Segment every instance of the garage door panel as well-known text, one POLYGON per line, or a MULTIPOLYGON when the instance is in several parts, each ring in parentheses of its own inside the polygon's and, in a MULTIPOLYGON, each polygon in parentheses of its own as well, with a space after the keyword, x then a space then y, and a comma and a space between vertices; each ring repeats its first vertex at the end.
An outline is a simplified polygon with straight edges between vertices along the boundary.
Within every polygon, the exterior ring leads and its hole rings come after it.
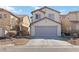
POLYGON ((57 26, 36 26, 35 29, 35 35, 38 36, 57 36, 57 26))

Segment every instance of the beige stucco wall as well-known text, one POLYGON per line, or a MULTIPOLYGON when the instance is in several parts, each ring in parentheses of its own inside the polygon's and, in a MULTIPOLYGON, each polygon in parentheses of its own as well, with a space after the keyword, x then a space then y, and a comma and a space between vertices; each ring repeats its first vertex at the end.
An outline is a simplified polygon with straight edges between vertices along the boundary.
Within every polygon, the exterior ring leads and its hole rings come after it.
POLYGON ((16 22, 18 22, 18 18, 14 17, 15 16, 10 15, 10 26, 13 27, 11 26, 15 26, 19 23, 16 22))
POLYGON ((79 22, 79 12, 78 13, 77 12, 78 16, 77 18, 79 22))
POLYGON ((47 16, 49 14, 54 14, 54 19, 53 20, 60 22, 59 18, 60 20, 60 13, 57 12, 46 8, 42 10, 46 12, 45 16, 46 15, 47 16))
POLYGON ((6 14, 7 16, 7 18, 4 18, 4 17, 0 19, 0 27, 2 27, 6 29, 6 30, 10 30, 10 29, 12 25, 13 22, 15 26, 16 19, 17 20, 19 19, 9 13, 5 11, 0 11, 0 14, 6 14), (13 19, 14 19, 14 20, 13 21, 13 19))
POLYGON ((27 16, 23 17, 23 19, 22 26, 26 27, 27 28, 29 29, 25 31, 31 32, 30 31, 30 26, 29 28, 30 22, 30 20, 28 16, 27 16))
POLYGON ((66 17, 67 19, 68 17, 70 21, 74 21, 79 20, 77 18, 78 14, 76 13, 69 13, 66 17))
POLYGON ((76 30, 78 30, 79 32, 79 23, 77 23, 76 26, 76 30))
POLYGON ((26 17, 23 17, 23 20, 22 25, 26 27, 29 27, 30 23, 29 17, 28 16, 24 16, 26 17))
POLYGON ((41 15, 41 19, 42 18, 45 16, 42 12, 38 11, 34 13, 33 14, 32 22, 39 20, 35 18, 35 14, 40 14, 41 15))
POLYGON ((8 13, 4 11, 0 11, 0 14, 7 14, 7 18, 1 18, 0 21, 0 26, 3 27, 7 25, 9 25, 9 21, 10 17, 9 13, 8 13))
POLYGON ((74 30, 78 30, 79 32, 79 23, 71 23, 71 29, 74 30))
POLYGON ((31 26, 31 36, 35 36, 35 26, 57 26, 58 27, 57 31, 57 35, 60 36, 61 36, 61 25, 48 19, 45 19, 36 23, 31 26))
POLYGON ((67 14, 66 18, 69 18, 70 21, 79 21, 79 12, 71 12, 67 14))

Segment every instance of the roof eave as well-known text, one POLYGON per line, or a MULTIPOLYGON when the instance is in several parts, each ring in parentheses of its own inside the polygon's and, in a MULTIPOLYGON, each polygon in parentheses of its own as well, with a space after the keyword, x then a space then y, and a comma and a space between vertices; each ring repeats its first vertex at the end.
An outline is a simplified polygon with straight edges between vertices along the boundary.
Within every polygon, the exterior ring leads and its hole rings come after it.
POLYGON ((61 23, 53 20, 47 17, 43 17, 45 18, 40 19, 37 21, 31 23, 30 26, 33 24, 38 22, 41 21, 41 20, 46 18, 57 23, 61 25, 61 23))

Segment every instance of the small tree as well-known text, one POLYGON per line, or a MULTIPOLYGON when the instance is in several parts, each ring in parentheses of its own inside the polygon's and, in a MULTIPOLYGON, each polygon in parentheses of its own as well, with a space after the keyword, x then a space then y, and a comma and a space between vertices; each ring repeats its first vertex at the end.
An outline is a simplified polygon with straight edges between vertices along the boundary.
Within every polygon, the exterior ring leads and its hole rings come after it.
POLYGON ((61 27, 62 25, 62 32, 65 33, 70 33, 71 31, 71 21, 70 23, 69 19, 64 19, 60 22, 62 23, 61 27))

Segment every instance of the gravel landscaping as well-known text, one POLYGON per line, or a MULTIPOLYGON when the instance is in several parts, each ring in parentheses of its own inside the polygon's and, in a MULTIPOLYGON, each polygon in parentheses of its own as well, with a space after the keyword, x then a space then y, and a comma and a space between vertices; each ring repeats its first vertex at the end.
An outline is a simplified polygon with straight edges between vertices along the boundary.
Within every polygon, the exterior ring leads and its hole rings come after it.
POLYGON ((29 40, 25 38, 21 38, 15 39, 17 38, 13 38, 9 39, 1 39, 0 42, 0 46, 14 46, 21 45, 25 45, 29 40))
POLYGON ((71 39, 66 42, 68 42, 73 45, 77 45, 78 47, 79 43, 79 38, 75 38, 77 39, 71 39))

